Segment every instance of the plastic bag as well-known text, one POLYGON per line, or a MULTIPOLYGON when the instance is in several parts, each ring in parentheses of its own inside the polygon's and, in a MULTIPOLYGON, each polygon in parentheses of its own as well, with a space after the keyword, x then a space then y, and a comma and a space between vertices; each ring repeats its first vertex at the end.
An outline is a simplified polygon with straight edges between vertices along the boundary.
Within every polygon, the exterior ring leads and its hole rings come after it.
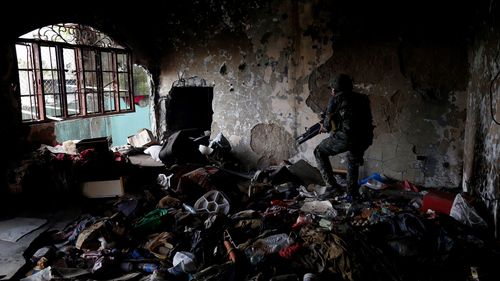
POLYGON ((452 207, 450 211, 450 216, 462 223, 468 226, 473 227, 482 227, 486 228, 487 224, 486 223, 472 206, 465 201, 461 194, 457 194, 453 203, 452 207))
POLYGON ((255 265, 263 261, 266 255, 279 252, 281 249, 288 246, 294 242, 294 240, 290 238, 288 234, 283 233, 277 234, 256 240, 250 247, 245 250, 245 254, 249 257, 251 263, 255 265))
POLYGON ((195 257, 193 253, 182 251, 178 251, 175 255, 173 259, 173 263, 172 263, 174 267, 179 267, 183 270, 182 271, 187 273, 191 273, 195 272, 197 268, 196 265, 195 257))
POLYGON ((210 142, 209 147, 215 150, 219 150, 222 152, 227 152, 231 151, 231 146, 228 140, 224 136, 222 133, 220 133, 210 142))
POLYGON ((162 217, 167 215, 168 211, 167 209, 162 208, 158 208, 148 213, 137 221, 134 227, 137 230, 144 230, 153 231, 157 229, 162 223, 162 217))

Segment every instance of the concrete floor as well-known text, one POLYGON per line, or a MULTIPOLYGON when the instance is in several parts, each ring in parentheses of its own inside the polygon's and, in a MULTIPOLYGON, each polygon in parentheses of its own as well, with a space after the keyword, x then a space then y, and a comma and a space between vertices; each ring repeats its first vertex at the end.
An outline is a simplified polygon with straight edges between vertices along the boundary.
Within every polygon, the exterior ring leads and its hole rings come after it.
POLYGON ((0 280, 9 280, 26 262, 23 256, 23 253, 33 241, 36 238, 45 231, 52 229, 62 230, 67 224, 77 218, 81 213, 79 206, 74 205, 72 206, 68 206, 63 209, 48 211, 38 211, 26 210, 13 214, 9 214, 9 217, 2 217, 0 220, 10 219, 16 217, 26 217, 47 219, 47 223, 38 229, 26 235, 16 242, 15 243, 6 241, 0 240, 0 280))

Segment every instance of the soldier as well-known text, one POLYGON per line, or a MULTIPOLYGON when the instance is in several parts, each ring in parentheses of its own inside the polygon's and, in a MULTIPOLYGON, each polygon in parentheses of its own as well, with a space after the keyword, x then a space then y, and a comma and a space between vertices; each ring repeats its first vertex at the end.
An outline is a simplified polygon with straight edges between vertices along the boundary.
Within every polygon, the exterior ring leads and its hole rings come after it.
POLYGON ((322 141, 315 149, 314 153, 318 166, 326 185, 336 189, 339 186, 334 177, 329 157, 348 151, 347 193, 352 196, 353 199, 359 197, 359 188, 358 184, 359 170, 359 166, 363 164, 363 156, 366 149, 372 144, 373 136, 373 131, 372 116, 368 96, 363 94, 352 92, 353 84, 351 77, 345 74, 340 74, 330 81, 329 86, 331 90, 331 94, 325 116, 319 132, 330 132, 330 136, 322 141))

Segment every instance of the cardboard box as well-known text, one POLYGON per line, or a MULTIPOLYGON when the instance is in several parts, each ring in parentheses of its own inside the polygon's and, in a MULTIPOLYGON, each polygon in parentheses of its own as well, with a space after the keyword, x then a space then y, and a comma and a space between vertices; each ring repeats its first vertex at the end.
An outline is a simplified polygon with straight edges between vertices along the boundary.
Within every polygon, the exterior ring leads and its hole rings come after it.
POLYGON ((146 129, 142 129, 141 131, 134 135, 127 138, 130 145, 134 147, 140 147, 152 145, 157 143, 157 142, 153 134, 150 130, 146 129))
POLYGON ((82 183, 82 193, 85 197, 90 198, 106 198, 110 197, 123 196, 124 194, 123 181, 123 177, 115 180, 95 181, 88 181, 82 183))

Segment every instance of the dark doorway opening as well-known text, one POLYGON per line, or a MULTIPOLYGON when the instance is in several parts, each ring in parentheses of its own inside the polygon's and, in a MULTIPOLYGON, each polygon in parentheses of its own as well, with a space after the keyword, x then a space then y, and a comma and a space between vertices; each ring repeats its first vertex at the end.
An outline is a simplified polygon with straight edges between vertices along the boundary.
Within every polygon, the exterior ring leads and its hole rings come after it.
POLYGON ((167 131, 174 132, 179 130, 196 128, 202 131, 211 130, 212 117, 213 113, 212 107, 213 93, 213 87, 173 87, 169 94, 169 99, 166 108, 166 123, 167 131))

